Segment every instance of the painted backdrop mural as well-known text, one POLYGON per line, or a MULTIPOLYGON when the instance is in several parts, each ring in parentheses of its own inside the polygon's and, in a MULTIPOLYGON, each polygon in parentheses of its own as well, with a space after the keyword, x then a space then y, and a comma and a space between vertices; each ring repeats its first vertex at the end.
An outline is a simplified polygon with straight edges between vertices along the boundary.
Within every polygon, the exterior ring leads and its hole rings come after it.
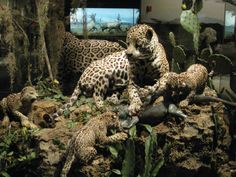
POLYGON ((70 20, 70 24, 71 32, 76 34, 78 35, 82 35, 87 32, 87 35, 109 35, 122 36, 126 35, 126 31, 138 21, 140 12, 139 9, 130 9, 110 8, 78 8, 73 12, 75 13, 71 13, 70 20))

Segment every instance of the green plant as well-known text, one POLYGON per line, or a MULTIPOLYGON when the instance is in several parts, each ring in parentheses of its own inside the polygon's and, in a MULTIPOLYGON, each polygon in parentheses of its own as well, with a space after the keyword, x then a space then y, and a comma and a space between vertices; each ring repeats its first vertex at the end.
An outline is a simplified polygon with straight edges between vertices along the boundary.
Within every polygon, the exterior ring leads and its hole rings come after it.
POLYGON ((66 148, 65 144, 61 142, 58 138, 56 138, 52 140, 53 144, 57 146, 59 149, 63 150, 67 149, 66 148))
MULTIPOLYGON (((185 71, 191 65, 197 62, 207 66, 208 69, 213 69, 215 73, 228 74, 231 70, 232 64, 231 60, 227 57, 221 54, 214 54, 210 45, 210 43, 208 43, 206 48, 204 48, 199 51, 200 26, 200 25, 197 13, 201 10, 203 6, 203 0, 182 0, 182 8, 183 10, 180 16, 180 22, 182 27, 187 31, 193 35, 193 41, 195 52, 193 52, 185 46, 177 44, 175 39, 175 35, 171 32, 169 34, 169 38, 170 42, 173 47, 173 56, 171 66, 171 70, 178 73, 185 71)), ((209 29, 205 29, 203 33, 201 33, 201 37, 207 37, 212 40, 216 40, 216 31, 213 29, 207 28, 209 29)))
POLYGON ((135 162, 135 143, 134 141, 136 136, 137 130, 136 131, 136 126, 133 126, 129 131, 130 138, 126 141, 125 150, 125 154, 124 159, 122 163, 122 169, 121 171, 122 177, 130 177, 134 176, 135 162))
POLYGON ((30 131, 25 128, 21 128, 21 129, 7 131, 4 135, 0 137, 0 176, 8 177, 12 170, 13 171, 27 171, 33 160, 37 158, 38 154, 33 145, 35 144, 33 137, 34 132, 30 131))
POLYGON ((44 80, 38 81, 36 85, 36 89, 38 93, 40 98, 48 99, 52 99, 58 101, 64 101, 68 98, 64 96, 60 90, 58 86, 58 83, 57 82, 53 83, 50 80, 46 79, 44 80))
POLYGON ((175 36, 173 32, 170 32, 169 34, 169 38, 171 45, 172 43, 173 49, 173 57, 171 63, 171 71, 178 73, 180 73, 186 70, 191 64, 195 63, 195 57, 192 55, 187 55, 185 51, 186 50, 184 46, 182 45, 178 45, 175 39, 175 36))
MULTIPOLYGON (((186 5, 182 4, 182 8, 183 10, 180 17, 180 22, 183 28, 187 31, 193 35, 194 48, 197 54, 198 52, 199 45, 200 27, 200 23, 197 14, 202 8, 203 4, 202 0, 195 0, 194 4, 192 9, 190 9, 186 10, 186 5)), ((189 4, 193 4, 192 0, 191 0, 189 4)), ((190 6, 189 8, 191 8, 190 6)))
POLYGON ((141 175, 138 176, 143 177, 155 177, 158 173, 160 169, 164 164, 164 157, 159 157, 157 160, 155 159, 154 158, 155 151, 157 147, 157 138, 156 133, 155 133, 150 125, 143 125, 149 133, 149 135, 146 140, 145 143, 145 161, 144 170, 141 175))
MULTIPOLYGON (((138 143, 139 139, 137 135, 137 131, 136 126, 133 126, 129 131, 129 137, 125 144, 122 144, 122 146, 113 146, 109 147, 109 151, 111 152, 113 158, 117 160, 122 161, 122 166, 121 170, 120 170, 116 168, 111 170, 111 174, 113 173, 119 176, 126 177, 132 177, 136 175, 140 177, 155 177, 158 173, 160 169, 164 164, 164 156, 160 156, 159 158, 155 158, 157 157, 157 138, 156 133, 155 133, 150 125, 146 125, 142 125, 148 133, 148 135, 145 139, 144 150, 143 155, 139 154, 137 154, 136 147, 136 143, 138 143)), ((143 149, 142 148, 139 143, 139 148, 143 149)))

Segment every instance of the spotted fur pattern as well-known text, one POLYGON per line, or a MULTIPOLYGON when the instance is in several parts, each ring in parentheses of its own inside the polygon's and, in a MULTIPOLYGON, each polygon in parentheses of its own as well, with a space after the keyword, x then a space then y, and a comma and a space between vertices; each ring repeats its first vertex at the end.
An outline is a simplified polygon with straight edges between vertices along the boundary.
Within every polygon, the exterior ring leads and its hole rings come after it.
POLYGON ((106 112, 96 117, 90 119, 85 126, 76 132, 73 136, 68 145, 67 150, 65 154, 66 158, 66 160, 61 173, 61 177, 66 177, 73 163, 77 160, 78 160, 83 163, 89 163, 94 157, 97 153, 96 149, 94 147, 95 143, 102 144, 107 144, 114 143, 126 140, 127 136, 127 134, 122 132, 119 132, 109 136, 107 136, 107 132, 109 128, 115 128, 120 131, 120 123, 116 113, 110 112, 106 112))
POLYGON ((130 28, 127 34, 127 39, 128 49, 118 52, 112 53, 114 54, 108 56, 101 60, 94 61, 86 68, 77 84, 77 85, 68 103, 62 106, 53 116, 53 119, 63 114, 63 112, 74 104, 80 94, 84 94, 87 96, 93 96, 93 97, 98 108, 101 108, 103 105, 103 99, 106 97, 109 90, 114 92, 118 88, 126 87, 129 84, 128 90, 131 104, 130 107, 131 112, 137 111, 140 107, 142 102, 141 101, 138 92, 138 88, 149 84, 154 84, 156 79, 159 79, 165 72, 169 71, 169 66, 166 57, 164 49, 158 41, 157 35, 151 27, 147 25, 137 25, 130 28))
POLYGON ((129 63, 125 56, 126 56, 125 51, 120 51, 122 52, 117 52, 112 55, 108 56, 103 59, 92 62, 85 70, 81 76, 73 93, 68 103, 64 105, 52 116, 54 119, 59 116, 62 115, 65 110, 72 106, 81 94, 88 96, 93 96, 96 106, 99 108, 103 107, 103 101, 107 96, 109 92, 113 92, 126 87, 128 83, 128 69, 129 63))
POLYGON ((10 119, 12 116, 18 118, 20 121, 22 126, 29 128, 37 128, 37 126, 31 122, 29 120, 27 116, 29 112, 30 112, 32 107, 32 103, 36 100, 38 95, 34 87, 29 86, 24 88, 23 88, 21 92, 13 94, 11 94, 1 100, 0 105, 4 115, 3 122, 4 126, 8 126, 9 124, 10 119))
POLYGON ((84 71, 91 63, 92 61, 99 60, 115 52, 123 50, 123 49, 117 42, 113 42, 105 40, 85 39, 79 39, 72 34, 68 32, 65 33, 64 42, 61 51, 61 58, 60 62, 58 66, 58 79, 61 84, 64 93, 71 93, 71 88, 75 88, 76 83, 79 79, 81 75, 84 71))
POLYGON ((128 88, 129 98, 130 102, 129 111, 131 115, 136 114, 140 109, 142 105, 142 102, 139 95, 138 88, 142 88, 146 86, 151 86, 155 84, 155 82, 167 72, 169 71, 169 65, 167 60, 165 51, 162 45, 159 41, 156 33, 153 28, 145 24, 140 24, 132 27, 128 30, 126 42, 127 42, 128 46, 126 53, 127 54, 130 65, 129 71, 130 77, 128 88))
POLYGON ((163 75, 163 77, 156 83, 158 88, 158 89, 155 94, 155 96, 152 100, 156 98, 161 95, 164 95, 165 99, 169 100, 170 98, 172 101, 179 102, 185 100, 182 104, 187 105, 191 100, 195 94, 199 94, 203 93, 208 78, 208 74, 207 70, 203 65, 199 64, 193 64, 188 68, 186 72, 183 72, 179 74, 173 72, 169 72, 163 75))

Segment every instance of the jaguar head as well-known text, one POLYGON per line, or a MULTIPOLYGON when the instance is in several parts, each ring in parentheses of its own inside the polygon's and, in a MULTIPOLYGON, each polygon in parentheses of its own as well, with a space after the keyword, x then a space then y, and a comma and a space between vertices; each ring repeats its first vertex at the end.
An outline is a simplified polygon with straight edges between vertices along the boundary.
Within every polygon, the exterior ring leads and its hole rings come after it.
POLYGON ((34 87, 30 86, 26 86, 28 87, 24 87, 21 92, 21 99, 22 101, 32 103, 37 99, 38 95, 38 94, 34 87))
POLYGON ((128 30, 127 35, 126 42, 128 46, 126 52, 127 55, 129 59, 147 59, 151 57, 154 49, 155 43, 156 42, 158 42, 158 39, 155 32, 150 26, 144 24, 140 24, 132 27, 128 30))

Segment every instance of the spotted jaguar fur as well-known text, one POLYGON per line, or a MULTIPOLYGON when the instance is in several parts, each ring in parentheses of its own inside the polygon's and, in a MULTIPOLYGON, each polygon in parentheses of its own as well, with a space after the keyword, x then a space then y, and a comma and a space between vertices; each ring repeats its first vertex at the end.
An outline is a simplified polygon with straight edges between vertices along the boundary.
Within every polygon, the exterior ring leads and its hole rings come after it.
POLYGON ((200 94, 204 91, 208 77, 208 72, 206 68, 203 65, 199 64, 193 64, 188 68, 186 72, 183 72, 179 74, 173 72, 169 72, 163 75, 163 76, 156 84, 158 88, 154 95, 151 98, 150 102, 152 103, 157 98, 162 95, 163 95, 165 100, 168 101, 173 101, 177 103, 181 102, 181 106, 185 106, 188 105, 196 94, 200 94))
POLYGON ((151 88, 160 77, 161 77, 167 72, 169 71, 169 64, 167 60, 165 51, 162 45, 159 41, 156 33, 153 28, 145 24, 140 24, 132 27, 128 30, 126 42, 127 42, 128 46, 126 53, 130 64, 129 71, 129 76, 130 74, 128 88, 129 98, 130 102, 129 111, 131 115, 135 115, 140 109, 142 105, 142 101, 141 101, 138 89, 146 87, 150 90, 155 90, 155 88, 151 88))
POLYGON ((34 87, 28 86, 24 88, 23 88, 21 92, 17 93, 13 93, 2 99, 0 103, 0 107, 4 115, 3 121, 1 122, 5 125, 3 126, 8 126, 12 117, 15 117, 20 120, 21 124, 23 127, 32 128, 37 128, 37 126, 30 121, 29 120, 27 116, 29 112, 30 112, 32 107, 32 103, 37 99, 38 95, 34 87))
POLYGON ((79 39, 75 36, 72 34, 68 32, 65 33, 64 42, 61 51, 61 57, 60 61, 58 65, 58 79, 61 84, 62 89, 65 94, 71 94, 72 90, 71 89, 75 88, 77 82, 84 71, 91 63, 93 61, 99 60, 115 52, 125 49, 116 42, 113 42, 105 40, 91 39, 79 39))
POLYGON ((143 24, 131 27, 127 34, 127 39, 128 49, 118 52, 112 53, 114 54, 108 56, 101 60, 94 61, 87 67, 81 76, 73 93, 68 103, 62 106, 53 116, 53 119, 63 114, 63 112, 74 104, 80 94, 84 94, 88 96, 93 96, 93 97, 98 108, 101 108, 103 105, 103 100, 107 95, 109 91, 113 92, 118 88, 124 88, 129 84, 128 90, 131 103, 130 107, 135 109, 131 109, 131 112, 137 111, 137 106, 141 106, 141 101, 139 97, 138 92, 138 88, 149 84, 150 85, 154 84, 156 79, 159 79, 163 74, 169 70, 169 66, 166 57, 164 49, 158 41, 157 35, 151 27, 147 25, 143 24), (131 76, 131 79, 128 77, 131 76))
POLYGON ((72 165, 76 160, 78 160, 83 163, 89 163, 94 157, 97 153, 96 149, 94 147, 95 143, 102 144, 104 145, 118 142, 126 140, 127 136, 127 134, 122 132, 118 132, 112 135, 108 136, 107 137, 107 132, 110 128, 114 128, 119 131, 120 129, 120 123, 118 117, 116 113, 110 112, 106 112, 98 116, 91 118, 84 127, 83 127, 75 133, 69 143, 65 154, 66 159, 61 173, 61 177, 66 177, 69 172, 72 165))

